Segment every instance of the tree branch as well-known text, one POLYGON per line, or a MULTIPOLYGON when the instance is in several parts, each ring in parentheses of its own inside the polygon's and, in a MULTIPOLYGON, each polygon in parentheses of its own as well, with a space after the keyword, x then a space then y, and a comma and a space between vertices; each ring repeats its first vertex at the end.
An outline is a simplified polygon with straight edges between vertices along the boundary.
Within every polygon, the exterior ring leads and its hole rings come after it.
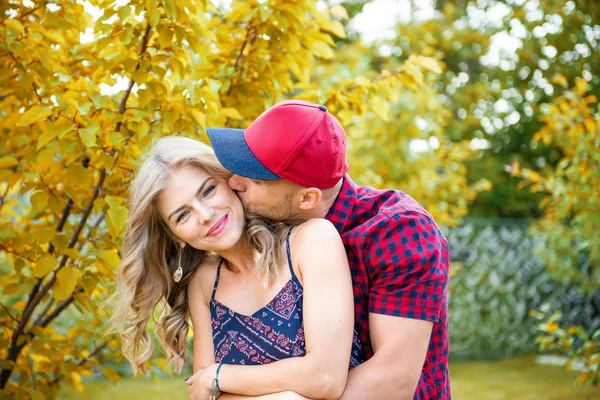
MULTIPOLYGON (((58 267, 53 273, 50 281, 39 290, 42 280, 40 279, 31 292, 28 303, 23 312, 18 326, 12 338, 9 348, 7 360, 15 362, 17 359, 23 347, 27 344, 27 339, 18 344, 19 337, 23 335, 27 324, 31 316, 43 297, 50 289, 55 282, 57 272, 65 266, 68 258, 64 254, 59 263, 58 267)), ((67 248, 73 248, 76 243, 93 207, 93 203, 100 194, 102 186, 106 177, 106 171, 101 169, 98 182, 94 188, 91 200, 84 211, 79 223, 68 244, 67 248)), ((73 301, 66 302, 77 293, 74 293, 70 298, 62 302, 54 311, 42 321, 42 325, 50 322, 73 301)), ((128 88, 123 97, 120 104, 119 113, 123 114, 135 80, 131 78, 128 88)), ((13 371, 14 367, 1 370, 0 377, 0 390, 5 387, 13 371)), ((147 23, 142 42, 140 57, 146 51, 150 36, 151 26, 147 23)), ((121 120, 116 125, 116 132, 120 131, 121 125, 121 120)), ((141 63, 138 61, 136 71, 140 68, 141 63)))
POLYGON ((59 304, 54 310, 54 311, 41 321, 38 326, 44 328, 51 322, 65 309, 75 300, 75 296, 80 293, 84 291, 82 287, 74 291, 70 296, 59 304))
POLYGON ((46 307, 38 317, 35 321, 33 325, 39 325, 41 320, 42 320, 49 310, 53 304, 54 302, 54 298, 51 298, 46 307))
POLYGON ((250 25, 249 29, 248 29, 242 45, 238 53, 234 66, 234 71, 231 84, 227 92, 228 97, 232 91, 233 85, 233 81, 235 77, 236 72, 243 55, 245 48, 251 40, 253 40, 256 35, 254 27, 250 25))
MULTIPOLYGON (((101 351, 105 349, 108 345, 106 341, 99 345, 89 354, 89 356, 81 360, 77 363, 77 366, 81 366, 87 362, 101 351)), ((58 373, 57 376, 50 383, 50 385, 55 385, 60 381, 61 377, 58 373)))
POLYGON ((4 304, 0 303, 0 305, 6 312, 10 318, 14 321, 18 323, 20 321, 12 315, 8 309, 4 304))

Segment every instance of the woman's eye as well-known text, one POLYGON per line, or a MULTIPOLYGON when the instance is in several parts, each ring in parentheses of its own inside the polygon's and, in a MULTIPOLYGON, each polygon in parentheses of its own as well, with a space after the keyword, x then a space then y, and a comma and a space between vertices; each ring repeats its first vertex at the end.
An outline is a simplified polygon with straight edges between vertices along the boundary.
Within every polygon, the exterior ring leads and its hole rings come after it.
POLYGON ((209 195, 213 193, 216 188, 216 186, 214 185, 210 185, 203 193, 203 197, 207 197, 209 195))
POLYGON ((184 219, 185 217, 190 212, 186 211, 185 211, 178 215, 178 216, 176 220, 176 223, 178 223, 184 219))

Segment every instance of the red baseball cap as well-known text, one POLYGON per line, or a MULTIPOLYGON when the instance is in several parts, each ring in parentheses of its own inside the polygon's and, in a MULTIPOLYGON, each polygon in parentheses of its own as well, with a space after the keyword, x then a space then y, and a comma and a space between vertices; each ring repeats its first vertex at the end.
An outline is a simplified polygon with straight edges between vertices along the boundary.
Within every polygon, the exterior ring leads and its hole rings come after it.
POLYGON ((328 112, 325 106, 301 100, 287 100, 274 105, 262 114, 247 129, 208 128, 207 133, 217 157, 224 167, 233 173, 253 179, 268 180, 277 180, 284 179, 304 187, 331 188, 344 176, 348 169, 346 159, 346 139, 344 130, 338 120, 328 112))

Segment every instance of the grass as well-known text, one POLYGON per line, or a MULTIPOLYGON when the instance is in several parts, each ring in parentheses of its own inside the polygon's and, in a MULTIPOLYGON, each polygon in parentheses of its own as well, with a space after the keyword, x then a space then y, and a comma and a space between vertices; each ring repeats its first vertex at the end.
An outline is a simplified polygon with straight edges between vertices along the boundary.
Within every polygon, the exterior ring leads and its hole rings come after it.
MULTIPOLYGON (((532 356, 496 361, 458 361, 450 363, 450 371, 453 399, 458 400, 498 400, 502 399, 513 400, 587 400, 600 399, 600 387, 578 386, 574 383, 579 373, 574 372, 566 373, 562 367, 536 364, 532 356)), ((94 381, 86 383, 84 393, 79 393, 71 387, 66 387, 60 392, 59 399, 66 400, 96 400, 123 399, 138 400, 187 399, 188 389, 181 376, 156 379, 125 379, 114 385, 107 381, 94 381)))

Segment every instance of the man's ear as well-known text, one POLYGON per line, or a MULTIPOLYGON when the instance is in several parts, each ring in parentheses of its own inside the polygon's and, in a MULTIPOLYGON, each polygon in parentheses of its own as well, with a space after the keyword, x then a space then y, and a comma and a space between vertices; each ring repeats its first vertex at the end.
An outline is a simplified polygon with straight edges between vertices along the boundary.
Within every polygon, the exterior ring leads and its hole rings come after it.
POLYGON ((320 189, 313 187, 305 188, 301 191, 300 196, 301 194, 299 208, 302 210, 308 210, 312 209, 317 206, 323 195, 320 189))

